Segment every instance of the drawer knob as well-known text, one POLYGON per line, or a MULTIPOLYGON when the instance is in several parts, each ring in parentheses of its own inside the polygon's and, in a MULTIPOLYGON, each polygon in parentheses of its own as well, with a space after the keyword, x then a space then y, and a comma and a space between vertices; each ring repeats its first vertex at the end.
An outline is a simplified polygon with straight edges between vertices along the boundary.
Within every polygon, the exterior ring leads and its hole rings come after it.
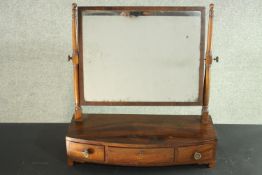
POLYGON ((85 149, 82 153, 85 158, 88 158, 90 154, 91 154, 95 151, 94 150, 89 148, 90 149, 85 149))
POLYGON ((194 155, 194 159, 196 160, 200 160, 202 156, 201 153, 197 152, 195 152, 194 155))

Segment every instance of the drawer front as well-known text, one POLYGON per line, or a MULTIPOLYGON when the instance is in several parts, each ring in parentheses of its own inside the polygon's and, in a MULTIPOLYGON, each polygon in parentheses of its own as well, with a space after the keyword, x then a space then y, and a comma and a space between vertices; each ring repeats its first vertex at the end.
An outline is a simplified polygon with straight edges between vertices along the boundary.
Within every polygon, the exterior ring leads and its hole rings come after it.
POLYGON ((207 144, 203 145, 193 146, 181 147, 177 148, 176 153, 176 160, 175 158, 176 163, 194 163, 201 162, 214 159, 214 153, 215 145, 211 144, 207 144))
POLYGON ((104 161, 104 146, 96 145, 83 144, 81 143, 69 142, 67 145, 67 151, 70 157, 77 160, 85 162, 86 161, 104 161))
POLYGON ((131 165, 148 165, 153 164, 151 165, 158 164, 165 164, 172 163, 174 160, 174 149, 172 148, 148 148, 144 149, 136 148, 126 148, 112 147, 108 147, 108 153, 107 151, 108 161, 110 163, 116 164, 131 165))

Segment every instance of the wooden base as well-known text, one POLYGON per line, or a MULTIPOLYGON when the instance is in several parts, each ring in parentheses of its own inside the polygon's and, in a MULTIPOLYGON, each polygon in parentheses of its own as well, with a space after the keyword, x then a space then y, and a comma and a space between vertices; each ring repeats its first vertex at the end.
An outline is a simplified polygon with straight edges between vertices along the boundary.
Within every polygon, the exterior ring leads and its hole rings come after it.
POLYGON ((75 122, 73 118, 66 137, 66 142, 68 161, 68 165, 72 166, 74 161, 83 163, 88 162, 107 164, 131 166, 160 166, 186 164, 205 164, 211 167, 215 166, 216 145, 217 141, 215 130, 212 123, 211 116, 208 124, 201 124, 201 116, 197 115, 180 116, 162 115, 149 115, 115 114, 83 114, 83 122, 75 122))

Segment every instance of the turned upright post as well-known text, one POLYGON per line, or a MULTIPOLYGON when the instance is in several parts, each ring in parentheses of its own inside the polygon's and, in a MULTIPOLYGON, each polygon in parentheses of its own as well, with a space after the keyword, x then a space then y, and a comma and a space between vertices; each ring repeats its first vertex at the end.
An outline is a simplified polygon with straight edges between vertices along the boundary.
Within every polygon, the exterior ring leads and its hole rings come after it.
POLYGON ((71 58, 70 56, 69 59, 72 58, 73 68, 74 75, 73 73, 74 87, 74 92, 75 104, 75 108, 74 119, 77 121, 81 121, 82 119, 82 115, 81 117, 82 112, 80 104, 79 85, 79 55, 77 39, 77 35, 76 31, 77 29, 76 18, 77 6, 74 2, 72 5, 72 43, 73 53, 71 58))
POLYGON ((212 62, 212 50, 211 52, 212 40, 213 22, 213 12, 214 4, 210 4, 209 11, 209 15, 208 30, 207 41, 207 45, 205 59, 205 69, 204 88, 204 95, 203 100, 202 113, 201 120, 204 124, 208 123, 209 119, 209 113, 208 109, 210 93, 210 70, 212 62))

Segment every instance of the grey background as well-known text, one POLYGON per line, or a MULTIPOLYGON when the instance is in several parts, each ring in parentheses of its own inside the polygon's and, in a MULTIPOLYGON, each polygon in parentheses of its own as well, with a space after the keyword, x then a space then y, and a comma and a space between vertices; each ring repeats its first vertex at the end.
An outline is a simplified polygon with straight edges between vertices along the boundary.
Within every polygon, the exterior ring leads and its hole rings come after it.
MULTIPOLYGON (((38 0, 2 0, 0 6, 0 30, 1 34, 0 45, 0 117, 0 122, 69 122, 73 111, 72 64, 66 62, 67 54, 71 53, 71 0, 54 0, 50 1, 38 0)), ((262 63, 261 59, 262 51, 262 9, 262 1, 258 0, 247 1, 241 0, 221 1, 213 1, 215 5, 214 34, 213 55, 221 56, 221 63, 212 65, 212 74, 210 108, 215 123, 237 123, 262 124, 262 63)), ((84 112, 152 113, 160 114, 199 113, 200 107, 110 107, 85 107, 84 112)), ((207 5, 212 1, 173 1, 139 0, 119 1, 114 0, 108 1, 89 0, 85 2, 81 1, 81 4, 90 5, 163 5, 167 6, 186 5, 207 5)))

